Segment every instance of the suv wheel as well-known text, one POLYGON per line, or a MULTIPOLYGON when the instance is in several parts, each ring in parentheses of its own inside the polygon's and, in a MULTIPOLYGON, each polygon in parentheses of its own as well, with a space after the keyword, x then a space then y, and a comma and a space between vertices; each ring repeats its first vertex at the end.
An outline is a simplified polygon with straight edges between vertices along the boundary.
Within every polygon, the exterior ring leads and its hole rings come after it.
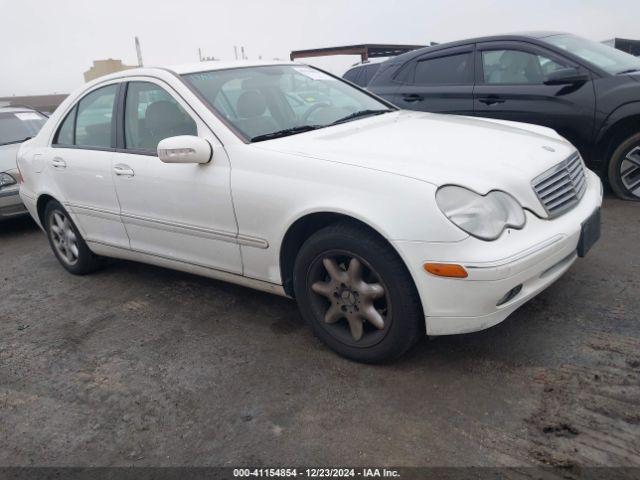
POLYGON ((369 363, 377 363, 393 359, 403 354, 425 335, 425 321, 417 292, 412 279, 403 262, 394 250, 381 239, 364 228, 348 223, 340 223, 326 227, 312 235, 303 245, 296 259, 294 270, 294 290, 302 315, 311 326, 315 334, 337 353, 354 360, 369 363))
POLYGON ((618 197, 636 201, 640 201, 640 132, 629 138, 617 147, 610 159, 608 173, 609 182, 613 190, 618 197))
POLYGON ((74 274, 80 275, 89 273, 94 271, 101 266, 101 259, 92 252, 88 247, 68 214, 61 204, 53 200, 47 203, 44 216, 45 220, 45 228, 52 250, 59 261, 65 269, 74 274))

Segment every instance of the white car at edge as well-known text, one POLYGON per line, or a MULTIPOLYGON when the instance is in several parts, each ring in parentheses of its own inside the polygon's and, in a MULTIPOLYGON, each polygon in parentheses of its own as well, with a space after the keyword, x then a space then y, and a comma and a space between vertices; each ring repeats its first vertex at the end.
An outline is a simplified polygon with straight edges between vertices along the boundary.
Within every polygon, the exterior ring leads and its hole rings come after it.
POLYGON ((336 352, 358 361, 377 362, 392 359, 407 351, 421 336, 467 333, 495 325, 562 275, 600 236, 601 180, 585 167, 575 148, 549 128, 511 122, 403 111, 318 69, 301 64, 208 62, 172 68, 141 68, 113 74, 88 83, 66 99, 35 138, 22 145, 17 158, 23 181, 19 194, 35 220, 42 226, 60 263, 71 273, 85 274, 101 266, 101 256, 130 259, 211 277, 295 298, 311 329, 336 352))

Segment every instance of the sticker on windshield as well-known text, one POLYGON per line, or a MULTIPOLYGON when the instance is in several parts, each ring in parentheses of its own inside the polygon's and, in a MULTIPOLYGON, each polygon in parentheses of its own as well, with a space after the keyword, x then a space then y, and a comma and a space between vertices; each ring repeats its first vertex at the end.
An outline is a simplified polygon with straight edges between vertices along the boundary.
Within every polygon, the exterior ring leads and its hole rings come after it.
POLYGON ((309 78, 314 80, 337 81, 335 78, 330 76, 323 72, 309 67, 301 66, 300 67, 296 66, 297 67, 293 67, 297 72, 309 78))
POLYGON ((24 112, 20 113, 15 113, 14 115, 19 119, 23 121, 37 120, 41 120, 41 118, 38 114, 30 112, 24 112))

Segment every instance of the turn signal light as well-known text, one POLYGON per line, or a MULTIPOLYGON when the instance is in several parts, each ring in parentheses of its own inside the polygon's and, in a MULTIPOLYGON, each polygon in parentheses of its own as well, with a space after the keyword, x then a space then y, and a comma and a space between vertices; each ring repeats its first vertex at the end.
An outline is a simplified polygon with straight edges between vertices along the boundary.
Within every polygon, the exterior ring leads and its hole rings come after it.
POLYGON ((437 276, 457 278, 466 278, 468 275, 467 271, 461 265, 455 264, 431 263, 425 263, 423 266, 424 270, 432 274, 437 276))

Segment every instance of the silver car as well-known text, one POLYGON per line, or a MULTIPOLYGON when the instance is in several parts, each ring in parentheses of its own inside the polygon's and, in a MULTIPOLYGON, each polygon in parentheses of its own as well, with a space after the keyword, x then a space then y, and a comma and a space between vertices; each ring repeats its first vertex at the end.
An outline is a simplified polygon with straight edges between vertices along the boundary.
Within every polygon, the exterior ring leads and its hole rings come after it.
POLYGON ((28 107, 2 107, 0 111, 0 221, 28 213, 19 196, 20 175, 16 162, 16 155, 21 143, 37 134, 48 118, 41 113, 28 107))

